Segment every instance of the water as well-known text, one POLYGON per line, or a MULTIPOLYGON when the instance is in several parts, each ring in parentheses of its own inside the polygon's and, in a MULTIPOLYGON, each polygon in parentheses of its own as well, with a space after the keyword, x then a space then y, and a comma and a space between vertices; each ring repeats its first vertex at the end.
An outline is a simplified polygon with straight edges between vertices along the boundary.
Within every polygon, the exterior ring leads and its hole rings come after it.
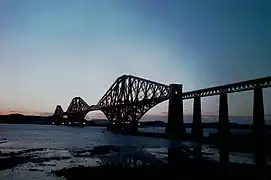
MULTIPOLYGON (((30 179, 34 177, 43 177, 43 179, 58 179, 49 173, 50 171, 79 165, 90 166, 95 166, 103 158, 92 158, 85 156, 76 156, 76 152, 84 150, 84 153, 96 146, 107 145, 126 146, 141 147, 147 154, 150 159, 150 155, 162 161, 166 161, 169 146, 182 146, 193 147, 192 143, 181 141, 171 141, 163 139, 143 137, 114 134, 108 131, 103 127, 87 127, 81 128, 64 126, 42 125, 28 125, 24 124, 20 125, 0 124, 0 150, 2 153, 17 152, 21 152, 28 149, 34 149, 33 151, 25 152, 20 156, 31 156, 32 162, 25 163, 5 170, 0 171, 0 179, 30 179), (42 158, 44 159, 42 161, 38 160, 42 158)), ((232 152, 230 155, 230 162, 247 163, 254 163, 254 156, 250 154, 232 152)), ((207 145, 203 145, 202 148, 203 156, 210 159, 217 160, 219 159, 219 150, 207 145)), ((145 128, 139 130, 141 131, 164 132, 163 128, 145 128)), ((205 136, 210 132, 216 131, 211 129, 205 129, 205 136)), ((269 164, 270 162, 270 157, 267 157, 269 164)), ((191 157, 194 156, 192 152, 191 157)), ((0 158, 2 158, 0 152, 0 158)))
MULTIPOLYGON (((139 128, 139 131, 142 132, 147 132, 160 133, 164 133, 165 131, 165 127, 146 127, 144 128, 139 128)), ((232 129, 230 130, 232 134, 248 134, 252 132, 252 130, 246 129, 232 129)), ((217 129, 213 128, 204 128, 203 136, 206 137, 208 137, 210 133, 213 133, 217 132, 217 129)), ((189 133, 193 132, 192 131, 192 128, 186 128, 186 132, 189 133)))
POLYGON ((5 148, 12 149, 47 148, 59 148, 63 149, 81 148, 92 147, 100 145, 129 145, 149 147, 167 147, 167 141, 162 139, 157 139, 145 137, 123 136, 124 135, 112 134, 111 132, 107 131, 105 127, 86 127, 82 128, 78 127, 61 126, 43 125, 16 125, 2 124, 0 127, 0 139, 7 139, 5 143, 0 144, 1 149, 5 148))

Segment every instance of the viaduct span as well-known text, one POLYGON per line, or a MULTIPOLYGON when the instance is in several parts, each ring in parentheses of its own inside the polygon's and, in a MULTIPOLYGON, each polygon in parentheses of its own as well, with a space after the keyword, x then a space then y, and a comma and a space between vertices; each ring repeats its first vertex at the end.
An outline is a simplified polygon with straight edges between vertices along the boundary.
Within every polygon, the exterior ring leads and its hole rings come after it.
POLYGON ((130 75, 124 75, 117 78, 116 80, 96 105, 88 105, 81 97, 74 97, 71 102, 66 112, 58 104, 55 110, 53 116, 59 119, 66 115, 71 121, 83 121, 87 113, 91 111, 100 110, 104 113, 110 123, 110 128, 114 130, 133 132, 137 131, 138 122, 145 113, 158 104, 166 100, 169 100, 168 112, 168 123, 166 129, 166 133, 169 138, 181 138, 185 136, 185 132, 183 118, 183 100, 190 99, 194 99, 193 110, 193 119, 192 136, 196 138, 203 136, 203 132, 201 116, 201 97, 212 96, 219 95, 219 118, 218 133, 225 137, 229 136, 228 94, 231 93, 246 91, 254 91, 253 112, 253 131, 255 135, 261 137, 264 133, 265 123, 263 97, 263 88, 267 88, 271 86, 271 76, 219 86, 203 89, 187 92, 182 92, 182 84, 173 84, 167 85, 130 75))

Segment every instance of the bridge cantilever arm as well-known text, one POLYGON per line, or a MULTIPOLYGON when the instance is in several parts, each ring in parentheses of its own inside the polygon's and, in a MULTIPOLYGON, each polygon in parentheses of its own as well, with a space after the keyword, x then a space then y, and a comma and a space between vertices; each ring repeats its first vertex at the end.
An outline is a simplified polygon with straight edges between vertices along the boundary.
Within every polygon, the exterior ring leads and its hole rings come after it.
POLYGON ((159 83, 146 79, 145 79, 138 77, 130 75, 123 75, 117 78, 117 79, 111 86, 103 96, 97 104, 99 106, 105 99, 114 89, 115 85, 118 85, 119 83, 124 82, 129 78, 138 79, 136 80, 144 81, 148 83, 150 83, 154 84, 158 86, 162 86, 166 88, 166 89, 170 89, 168 88, 170 87, 164 84, 159 83))
POLYGON ((131 75, 127 75, 127 77, 130 77, 135 78, 140 80, 145 81, 149 83, 151 83, 156 85, 163 86, 169 88, 169 86, 164 84, 153 81, 146 79, 145 79, 131 75))
POLYGON ((119 76, 121 77, 118 77, 115 81, 106 92, 102 97, 97 104, 98 105, 103 101, 106 96, 107 98, 107 96, 112 90, 115 84, 116 85, 117 84, 119 80, 123 78, 123 76, 119 76))

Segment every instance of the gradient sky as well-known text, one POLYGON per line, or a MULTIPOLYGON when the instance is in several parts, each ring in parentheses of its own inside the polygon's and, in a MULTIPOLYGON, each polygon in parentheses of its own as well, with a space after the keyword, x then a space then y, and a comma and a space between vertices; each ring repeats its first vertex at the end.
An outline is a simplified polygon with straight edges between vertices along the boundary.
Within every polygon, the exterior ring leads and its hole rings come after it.
MULTIPOLYGON (((96 104, 117 77, 123 74, 131 74, 166 84, 175 83, 183 84, 183 91, 187 91, 271 75, 271 1, 267 0, 166 0, 23 0, 0 0, 0 81, 1 85, 0 112, 15 111, 27 113, 34 113, 53 112, 57 104, 61 104, 65 110, 74 96, 80 96, 89 104, 96 104)), ((230 114, 235 115, 252 115, 252 92, 234 94, 229 96, 230 114)), ((216 114, 218 107, 218 97, 203 98, 203 114, 216 114)), ((271 89, 264 90, 265 106, 266 114, 271 114, 271 89)), ((163 113, 167 111, 167 103, 163 103, 149 112, 153 114, 163 113)), ((192 100, 184 103, 185 113, 189 114, 192 110, 192 100)))

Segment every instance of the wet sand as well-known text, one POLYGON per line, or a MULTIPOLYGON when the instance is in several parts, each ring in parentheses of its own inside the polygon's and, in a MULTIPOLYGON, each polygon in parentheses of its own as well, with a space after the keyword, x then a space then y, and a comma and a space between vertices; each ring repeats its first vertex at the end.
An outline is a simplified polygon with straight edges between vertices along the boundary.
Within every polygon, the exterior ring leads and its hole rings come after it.
POLYGON ((183 149, 170 149, 166 158, 158 158, 138 147, 114 146, 97 146, 90 149, 75 149, 71 151, 72 156, 68 156, 64 153, 60 156, 51 156, 45 155, 45 152, 51 152, 52 150, 42 148, 22 150, 17 152, 1 153, 0 164, 0 170, 12 170, 21 165, 32 163, 37 165, 35 166, 31 165, 26 168, 28 172, 39 171, 44 171, 43 167, 57 166, 51 162, 68 161, 73 161, 74 158, 94 159, 97 163, 94 165, 84 164, 67 167, 53 168, 46 172, 52 176, 64 178, 68 180, 77 179, 99 179, 103 178, 118 179, 140 179, 138 178, 171 179, 181 178, 188 179, 194 178, 221 179, 271 179, 270 173, 271 171, 270 167, 261 167, 253 165, 243 164, 223 164, 203 158, 192 159, 187 157, 185 148, 183 149))
POLYGON ((150 165, 142 167, 128 167, 110 166, 88 167, 76 167, 64 169, 58 171, 52 172, 59 176, 64 176, 67 180, 84 179, 102 179, 106 178, 123 179, 139 179, 143 178, 145 179, 149 178, 158 179, 171 179, 182 178, 189 179, 193 178, 202 179, 233 179, 270 179, 270 174, 268 178, 268 176, 262 172, 258 171, 251 167, 244 165, 231 165, 227 167, 222 167, 217 164, 209 162, 201 162, 185 161, 183 165, 178 167, 150 165))

